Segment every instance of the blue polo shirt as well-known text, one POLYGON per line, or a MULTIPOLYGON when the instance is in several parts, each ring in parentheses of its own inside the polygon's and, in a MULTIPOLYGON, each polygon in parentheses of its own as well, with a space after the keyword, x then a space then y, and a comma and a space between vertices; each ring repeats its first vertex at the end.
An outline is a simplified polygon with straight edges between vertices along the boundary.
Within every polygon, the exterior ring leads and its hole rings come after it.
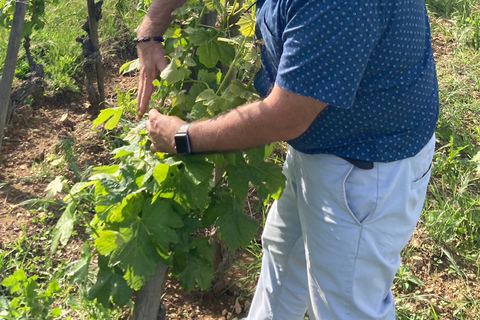
POLYGON ((284 89, 322 101, 328 104, 302 136, 287 142, 297 150, 309 154, 326 153, 360 160, 386 162, 398 160, 413 156, 426 144, 433 134, 438 116, 438 91, 435 67, 430 40, 430 31, 426 8, 423 0, 262 0, 257 3, 257 35, 265 41, 262 47, 262 67, 255 79, 255 85, 261 95, 266 96, 275 83, 284 89))

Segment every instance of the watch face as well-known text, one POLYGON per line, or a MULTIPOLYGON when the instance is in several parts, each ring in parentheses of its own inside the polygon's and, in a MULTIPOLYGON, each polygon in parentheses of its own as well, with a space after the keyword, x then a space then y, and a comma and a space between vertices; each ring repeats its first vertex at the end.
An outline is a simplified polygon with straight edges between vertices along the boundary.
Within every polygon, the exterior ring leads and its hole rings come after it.
POLYGON ((175 135, 175 143, 177 154, 189 154, 190 152, 189 140, 187 134, 179 134, 175 135))

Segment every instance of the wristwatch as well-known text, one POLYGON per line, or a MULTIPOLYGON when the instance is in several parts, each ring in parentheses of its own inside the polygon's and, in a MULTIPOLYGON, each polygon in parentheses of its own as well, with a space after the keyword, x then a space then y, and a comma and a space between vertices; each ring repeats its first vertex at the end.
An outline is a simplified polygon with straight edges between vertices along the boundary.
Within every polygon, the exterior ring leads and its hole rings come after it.
POLYGON ((188 129, 191 123, 186 123, 181 126, 179 130, 175 135, 174 140, 175 138, 175 146, 177 154, 182 155, 187 155, 192 153, 191 151, 190 138, 189 140, 188 129))

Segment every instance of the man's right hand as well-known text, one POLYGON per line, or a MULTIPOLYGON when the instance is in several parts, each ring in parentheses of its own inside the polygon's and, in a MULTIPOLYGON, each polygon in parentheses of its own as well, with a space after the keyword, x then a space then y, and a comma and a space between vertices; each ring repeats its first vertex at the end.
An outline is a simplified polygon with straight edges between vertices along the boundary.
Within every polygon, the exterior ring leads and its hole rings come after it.
POLYGON ((138 106, 138 118, 141 118, 146 111, 152 94, 154 90, 153 82, 159 74, 169 63, 166 57, 165 50, 162 43, 154 41, 152 40, 148 42, 142 42, 137 44, 137 50, 140 64, 139 85, 137 96, 138 106))

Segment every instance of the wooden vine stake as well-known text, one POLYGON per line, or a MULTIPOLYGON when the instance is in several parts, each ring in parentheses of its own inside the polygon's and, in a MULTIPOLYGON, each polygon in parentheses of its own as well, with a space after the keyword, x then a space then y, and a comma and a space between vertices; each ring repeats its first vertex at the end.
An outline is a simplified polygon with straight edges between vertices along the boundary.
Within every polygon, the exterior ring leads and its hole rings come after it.
POLYGON ((21 40, 21 34, 24 22, 26 9, 28 1, 20 1, 16 0, 14 13, 7 51, 3 72, 2 78, 0 82, 0 148, 3 141, 3 134, 6 122, 8 108, 10 99, 11 89, 13 81, 17 57, 21 40))
POLYGON ((158 266, 158 270, 156 274, 150 277, 146 284, 136 293, 132 320, 161 320, 165 319, 165 310, 161 302, 168 266, 160 263, 158 266))
POLYGON ((101 18, 101 8, 104 0, 95 3, 95 0, 87 0, 88 14, 87 20, 82 28, 87 32, 87 36, 82 36, 77 38, 76 41, 82 43, 82 52, 85 58, 83 65, 83 69, 85 74, 85 83, 88 99, 92 107, 93 114, 97 115, 99 111, 100 105, 105 101, 103 69, 98 36, 98 22, 101 18))

